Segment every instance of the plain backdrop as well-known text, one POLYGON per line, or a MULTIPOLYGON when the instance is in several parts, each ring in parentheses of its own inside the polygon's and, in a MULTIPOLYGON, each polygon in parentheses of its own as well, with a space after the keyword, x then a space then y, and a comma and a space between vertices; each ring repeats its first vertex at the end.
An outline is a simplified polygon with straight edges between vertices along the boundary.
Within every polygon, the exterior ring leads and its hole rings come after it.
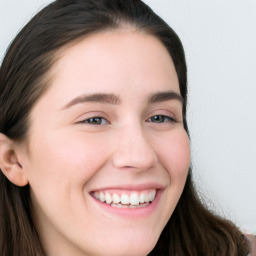
MULTIPOLYGON (((182 40, 186 53, 188 68, 188 78, 189 94, 188 117, 191 139, 193 172, 195 181, 203 198, 210 208, 235 222, 242 230, 256 231, 256 169, 255 165, 256 157, 256 17, 256 0, 217 0, 213 1, 197 0, 145 0, 145 2, 175 30, 182 40)), ((8 46, 8 45, 23 25, 39 10, 51 1, 47 0, 0 0, 0 63, 8 46)))

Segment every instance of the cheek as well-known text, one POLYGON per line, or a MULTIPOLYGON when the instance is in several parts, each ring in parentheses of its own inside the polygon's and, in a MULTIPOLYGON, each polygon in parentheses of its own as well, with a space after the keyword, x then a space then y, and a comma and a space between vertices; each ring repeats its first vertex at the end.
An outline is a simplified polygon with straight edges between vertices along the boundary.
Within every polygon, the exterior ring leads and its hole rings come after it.
POLYGON ((164 225, 168 222, 179 200, 183 190, 186 180, 190 164, 190 148, 189 139, 184 129, 177 129, 169 132, 164 135, 161 139, 157 140, 157 144, 155 144, 158 160, 161 165, 169 177, 168 181, 168 185, 163 195, 164 197, 164 204, 162 205, 161 218, 158 218, 163 220, 164 225))
POLYGON ((69 134, 69 132, 63 132, 59 131, 58 133, 49 133, 44 136, 36 136, 37 140, 32 141, 31 148, 31 161, 32 165, 31 172, 31 178, 38 180, 39 175, 42 181, 53 183, 64 186, 73 182, 84 184, 98 171, 105 162, 107 158, 107 147, 96 137, 91 138, 87 136, 86 138, 81 134, 74 136, 74 134, 69 134), (36 172, 32 171, 36 168, 36 172))
POLYGON ((176 130, 178 131, 173 131, 171 136, 166 136, 162 141, 161 145, 158 145, 158 156, 160 160, 163 164, 170 176, 170 181, 173 182, 175 177, 180 178, 185 182, 188 171, 190 164, 190 146, 189 139, 185 130, 176 130))

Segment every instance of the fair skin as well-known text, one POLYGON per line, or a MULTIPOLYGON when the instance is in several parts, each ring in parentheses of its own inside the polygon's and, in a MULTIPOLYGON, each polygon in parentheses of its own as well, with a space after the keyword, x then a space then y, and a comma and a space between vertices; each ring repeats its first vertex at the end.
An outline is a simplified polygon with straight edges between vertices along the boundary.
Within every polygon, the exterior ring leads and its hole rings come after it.
POLYGON ((182 105, 177 75, 171 58, 164 46, 153 36, 127 29, 127 30, 110 31, 89 36, 81 41, 64 49, 61 56, 51 70, 53 75, 49 89, 38 101, 31 111, 28 149, 16 146, 12 162, 19 161, 19 177, 13 171, 9 178, 16 177, 15 183, 19 185, 30 184, 32 201, 34 206, 41 240, 48 256, 60 255, 65 256, 145 256, 152 250, 176 206, 184 186, 190 162, 190 154, 189 139, 183 126, 182 105), (112 203, 114 196, 128 198, 129 202, 112 203), (150 202, 137 202, 141 194, 143 198, 151 197, 150 202), (98 197, 103 194, 108 202, 101 202, 98 197))

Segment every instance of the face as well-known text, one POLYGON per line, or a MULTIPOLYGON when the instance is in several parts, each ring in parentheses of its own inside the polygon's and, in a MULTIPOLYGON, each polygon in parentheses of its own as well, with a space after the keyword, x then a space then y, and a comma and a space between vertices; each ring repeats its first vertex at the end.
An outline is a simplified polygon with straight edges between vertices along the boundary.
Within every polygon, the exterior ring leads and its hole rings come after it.
POLYGON ((183 126, 182 111, 182 99, 180 95, 178 80, 172 60, 164 46, 155 37, 142 33, 127 30, 107 32, 93 35, 65 49, 52 70, 53 77, 49 88, 33 108, 30 116, 29 145, 29 152, 24 152, 21 158, 22 166, 28 178, 40 236, 48 255, 71 255, 138 256, 147 255, 154 247, 163 229, 173 212, 183 190, 190 162, 189 140, 183 126))

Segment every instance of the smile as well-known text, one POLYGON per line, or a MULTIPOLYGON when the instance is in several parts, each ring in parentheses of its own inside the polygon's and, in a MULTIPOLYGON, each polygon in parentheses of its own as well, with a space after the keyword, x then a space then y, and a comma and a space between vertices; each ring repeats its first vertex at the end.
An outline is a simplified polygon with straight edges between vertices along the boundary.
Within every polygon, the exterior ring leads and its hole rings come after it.
POLYGON ((156 193, 156 189, 149 189, 151 190, 133 191, 124 191, 120 192, 120 191, 116 192, 110 191, 101 191, 93 192, 92 195, 94 198, 100 201, 113 207, 122 208, 140 208, 148 206, 149 204, 155 200, 156 193))

